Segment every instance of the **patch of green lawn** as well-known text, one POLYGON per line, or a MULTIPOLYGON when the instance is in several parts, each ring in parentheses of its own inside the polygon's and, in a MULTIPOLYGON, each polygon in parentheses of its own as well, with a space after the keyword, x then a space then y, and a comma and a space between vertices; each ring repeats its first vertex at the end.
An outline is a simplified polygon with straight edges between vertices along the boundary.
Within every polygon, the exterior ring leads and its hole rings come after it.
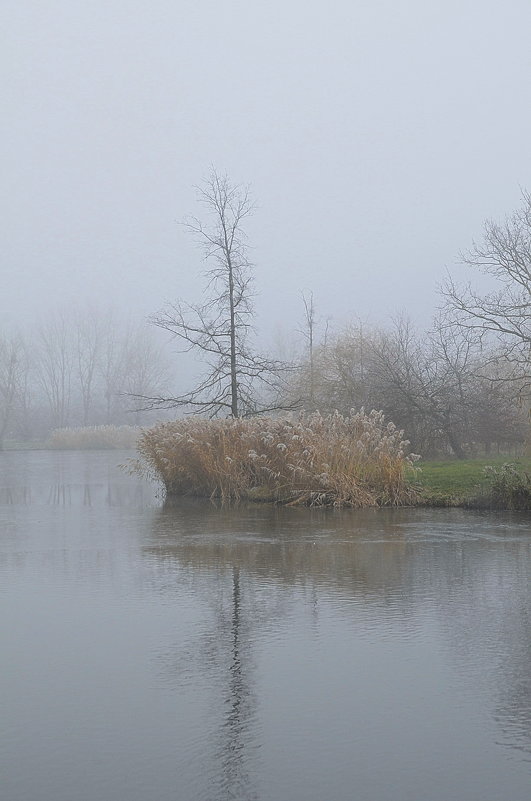
POLYGON ((512 458, 508 456, 496 456, 462 460, 428 461, 420 461, 418 465, 419 469, 414 480, 421 488, 422 495, 426 502, 444 505, 458 503, 472 496, 485 481, 484 468, 489 465, 500 466, 505 463, 515 464, 524 471, 531 472, 531 457, 512 458))

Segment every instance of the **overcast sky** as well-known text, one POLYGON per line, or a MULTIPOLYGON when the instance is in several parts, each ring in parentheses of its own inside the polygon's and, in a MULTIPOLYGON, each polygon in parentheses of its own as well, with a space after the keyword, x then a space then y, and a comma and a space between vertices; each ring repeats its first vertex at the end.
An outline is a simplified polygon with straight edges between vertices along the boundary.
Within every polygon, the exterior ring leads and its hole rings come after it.
POLYGON ((250 183, 259 207, 248 228, 256 270, 260 328, 291 327, 301 315, 300 290, 313 290, 320 313, 340 323, 351 316, 377 321, 400 308, 425 324, 437 302, 436 286, 448 266, 454 270, 458 252, 480 235, 485 217, 501 218, 519 204, 520 187, 531 187, 531 0, 327 0, 240 0, 3 0, 2 44, 3 108, 2 292, 0 305, 3 321, 29 320, 48 307, 86 301, 117 305, 143 316, 178 296, 199 301, 201 256, 177 221, 196 209, 194 187, 213 165, 237 182, 250 183))

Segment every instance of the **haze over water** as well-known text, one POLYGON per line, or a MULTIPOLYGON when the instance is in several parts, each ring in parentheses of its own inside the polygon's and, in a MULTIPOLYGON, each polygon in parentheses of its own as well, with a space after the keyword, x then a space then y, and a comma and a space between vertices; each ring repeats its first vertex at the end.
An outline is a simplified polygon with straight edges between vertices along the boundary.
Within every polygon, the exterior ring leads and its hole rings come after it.
POLYGON ((528 800, 531 783, 530 585, 531 547, 528 516, 486 515, 458 510, 375 510, 335 513, 261 506, 228 510, 189 501, 164 506, 152 486, 130 477, 116 467, 128 454, 104 453, 11 452, 0 454, 0 577, 3 639, 2 792, 8 801, 146 801, 217 799, 427 801, 528 800))

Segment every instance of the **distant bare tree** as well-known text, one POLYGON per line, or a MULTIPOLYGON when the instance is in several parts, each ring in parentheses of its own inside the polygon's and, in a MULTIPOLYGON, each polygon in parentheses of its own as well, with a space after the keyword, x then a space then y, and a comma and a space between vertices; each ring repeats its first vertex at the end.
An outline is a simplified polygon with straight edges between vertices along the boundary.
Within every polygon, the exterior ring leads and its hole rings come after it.
POLYGON ((103 322, 104 332, 98 367, 99 378, 104 400, 104 419, 106 424, 110 424, 113 419, 113 409, 115 398, 119 392, 120 382, 119 377, 121 370, 122 359, 120 357, 121 343, 112 313, 108 312, 103 322))
POLYGON ((15 397, 14 432, 24 440, 29 439, 35 432, 38 422, 35 418, 34 397, 34 383, 32 354, 26 340, 21 335, 17 335, 19 345, 17 359, 17 384, 15 397))
POLYGON ((82 424, 86 427, 89 423, 90 414, 92 407, 94 383, 97 376, 97 369, 99 361, 103 335, 102 324, 102 316, 91 309, 84 312, 78 309, 73 318, 73 342, 75 371, 79 385, 82 405, 82 424))
POLYGON ((57 427, 67 426, 69 422, 72 390, 72 377, 74 361, 70 322, 67 314, 61 311, 52 315, 40 326, 37 336, 37 348, 38 352, 36 361, 38 378, 40 384, 46 396, 50 409, 52 426, 57 427))
POLYGON ((340 410, 343 414, 361 406, 384 410, 385 416, 405 431, 415 450, 425 455, 451 452, 460 459, 482 447, 488 452, 493 445, 506 449, 521 446, 526 432, 522 414, 504 383, 493 387, 491 379, 495 374, 493 361, 485 358, 474 331, 449 326, 445 317, 435 319, 431 331, 419 334, 407 318, 397 317, 389 327, 380 330, 361 325, 352 325, 339 332, 326 347, 317 349, 314 359, 316 406, 323 411, 340 410))
POLYGON ((21 337, 15 335, 11 336, 0 336, 0 450, 3 449, 5 435, 13 419, 17 402, 24 387, 27 374, 27 364, 24 344, 21 337))
POLYGON ((309 395, 308 400, 310 409, 315 409, 315 362, 314 357, 316 317, 316 312, 313 291, 308 294, 302 292, 302 298, 304 309, 304 324, 301 332, 306 341, 309 369, 309 395))
POLYGON ((531 388, 531 194, 523 191, 521 207, 501 224, 491 221, 485 222, 483 242, 474 243, 470 251, 462 255, 463 263, 495 278, 499 288, 484 294, 479 293, 469 284, 460 287, 450 276, 442 289, 451 324, 476 332, 483 341, 493 341, 496 346, 496 358, 502 358, 511 368, 505 372, 504 379, 516 380, 531 388))
POLYGON ((145 409, 131 409, 130 397, 147 397, 157 392, 162 394, 167 390, 170 383, 170 367, 160 344, 155 339, 153 329, 146 330, 146 324, 129 325, 124 339, 123 358, 123 367, 121 379, 121 395, 127 399, 127 411, 134 413, 135 424, 139 425, 143 423, 145 409))
POLYGON ((353 407, 359 408, 363 406, 373 408, 379 408, 380 399, 372 398, 373 384, 371 366, 372 343, 376 332, 368 330, 360 322, 351 324, 341 331, 326 345, 320 350, 318 363, 323 371, 325 380, 320 392, 320 408, 331 410, 337 408, 346 413, 353 407))
POLYGON ((244 224, 253 211, 253 205, 247 188, 231 184, 228 178, 214 170, 199 189, 199 201, 204 205, 209 219, 206 223, 194 216, 184 223, 204 251, 205 261, 210 265, 206 272, 208 299, 202 304, 191 304, 181 301, 169 305, 150 319, 153 324, 169 332, 183 344, 183 351, 197 351, 208 366, 208 372, 190 392, 174 397, 138 396, 150 408, 188 407, 193 410, 213 416, 224 413, 236 418, 276 407, 276 401, 259 403, 259 392, 271 396, 277 391, 281 362, 262 357, 251 344, 253 316, 253 268, 249 260, 244 224))
MULTIPOLYGON (((448 349, 441 349, 437 341, 419 338, 411 322, 407 318, 400 317, 395 320, 392 328, 377 333, 372 340, 370 369, 367 373, 373 386, 373 395, 380 399, 379 404, 397 424, 404 428, 417 447, 425 452, 429 441, 439 440, 449 445, 456 456, 460 458, 464 456, 460 433, 463 409, 457 397, 456 380, 458 373, 457 357, 448 349)), ((461 369, 465 370, 465 364, 460 364, 461 369)))

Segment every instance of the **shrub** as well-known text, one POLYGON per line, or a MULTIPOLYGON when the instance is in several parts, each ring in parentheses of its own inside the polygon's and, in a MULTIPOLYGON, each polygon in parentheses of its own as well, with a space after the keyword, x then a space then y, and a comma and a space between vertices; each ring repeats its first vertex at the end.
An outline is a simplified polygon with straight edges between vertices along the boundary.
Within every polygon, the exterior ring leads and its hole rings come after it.
POLYGON ((45 447, 52 449, 130 449, 135 447, 141 432, 140 428, 132 426, 121 426, 103 425, 99 426, 55 429, 51 433, 45 447))
POLYGON ((526 471, 520 470, 514 463, 505 463, 499 467, 493 466, 486 466, 484 471, 488 481, 488 485, 485 493, 481 498, 483 504, 497 509, 520 510, 531 510, 531 476, 526 471))
POLYGON ((137 446, 141 459, 132 466, 135 470, 163 482, 167 495, 190 495, 218 498, 223 502, 237 501, 242 498, 314 505, 350 506, 354 507, 408 504, 415 500, 416 494, 406 480, 406 469, 416 457, 406 454, 408 443, 392 423, 386 423, 382 413, 374 411, 368 414, 361 410, 348 416, 301 413, 297 418, 266 418, 211 420, 192 418, 159 424, 142 432, 137 446))

